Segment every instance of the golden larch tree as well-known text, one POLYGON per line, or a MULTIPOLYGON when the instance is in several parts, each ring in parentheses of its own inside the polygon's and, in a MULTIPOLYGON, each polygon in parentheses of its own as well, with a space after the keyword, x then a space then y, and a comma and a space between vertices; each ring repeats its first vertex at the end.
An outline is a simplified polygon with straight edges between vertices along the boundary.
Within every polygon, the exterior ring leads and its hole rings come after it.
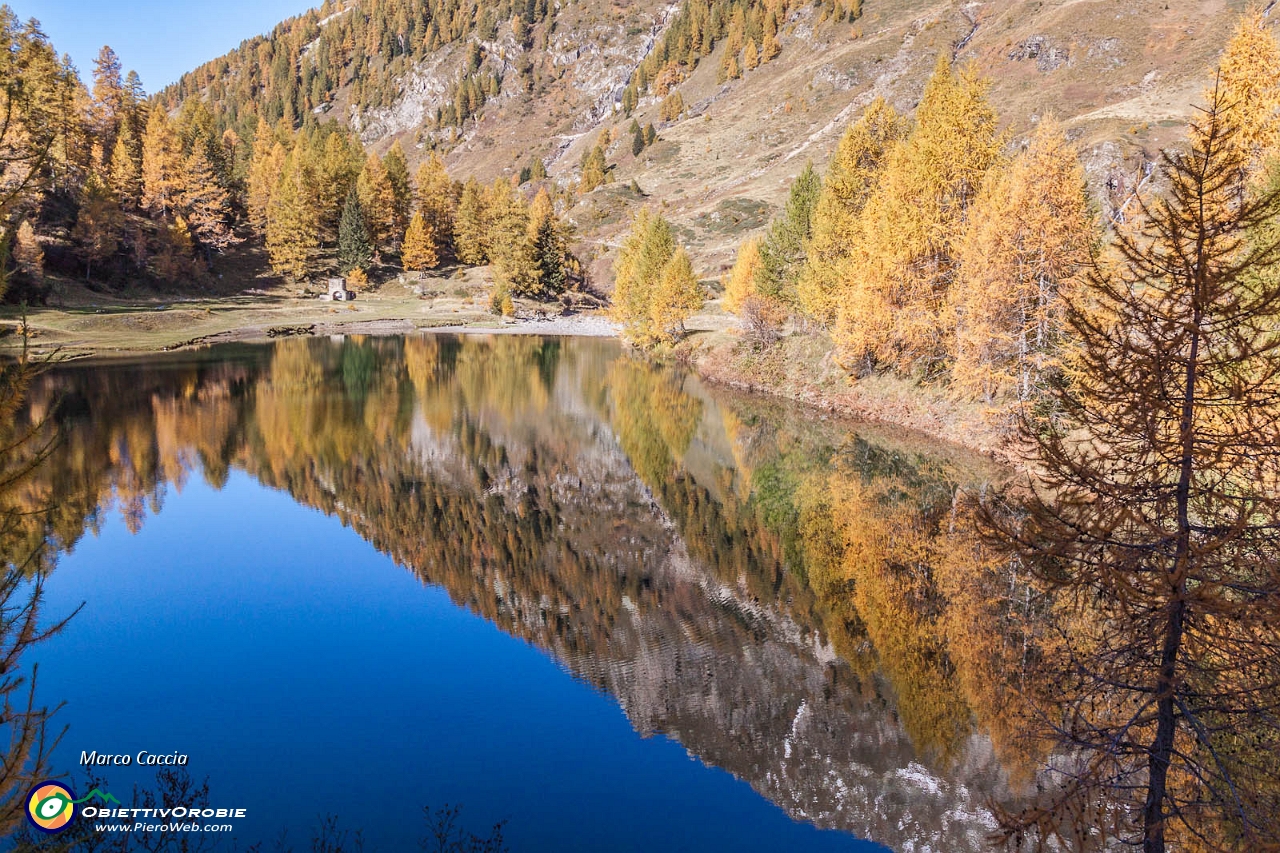
POLYGON ((489 259, 489 214, 484 190, 473 177, 464 184, 459 202, 453 230, 453 239, 458 260, 465 264, 477 265, 487 263, 489 259))
POLYGON ((91 278, 94 265, 110 258, 117 250, 123 223, 123 216, 116 201, 109 188, 95 175, 91 174, 83 189, 76 223, 72 231, 72 236, 80 245, 81 254, 85 261, 85 277, 87 281, 91 278))
POLYGON ((673 341, 682 332, 684 321, 702 305, 702 293, 687 254, 677 243, 669 222, 660 215, 642 207, 621 247, 615 262, 615 279, 611 315, 623 328, 623 335, 632 343, 647 348, 673 341))
POLYGON ((497 178, 487 191, 485 205, 488 216, 489 228, 487 238, 489 261, 499 288, 515 295, 530 295, 537 292, 537 270, 529 238, 529 209, 522 196, 515 192, 509 180, 497 178))
POLYGON ((381 158, 371 153, 366 160, 356 182, 357 193, 366 219, 368 230, 376 248, 380 251, 390 251, 401 234, 395 226, 397 205, 394 188, 381 158))
POLYGON ((843 362, 851 366, 869 363, 925 377, 939 375, 945 367, 952 335, 948 291, 956 272, 956 252, 966 215, 1001 147, 995 113, 987 99, 988 84, 971 68, 956 74, 944 54, 927 84, 908 139, 891 150, 883 174, 861 215, 865 258, 852 266, 848 295, 840 307, 834 336, 843 362))
POLYGON ((1054 593, 1065 616, 1076 616, 1065 658, 1047 662, 1055 678, 1052 711, 1040 716, 1043 735, 1073 759, 1056 765, 1053 780, 1025 810, 1003 816, 1010 840, 1073 831, 1084 814, 1115 816, 1086 826, 1142 851, 1280 849, 1280 721, 1280 454, 1280 339, 1275 332, 1280 303, 1280 189, 1251 190, 1245 148, 1234 139, 1237 106, 1219 89, 1192 127, 1187 148, 1164 155, 1165 196, 1142 202, 1136 222, 1116 234, 1113 262, 1093 267, 1087 287, 1066 299, 1067 332, 1073 343, 1071 383, 1053 383, 1051 399, 1027 413, 1022 436, 1032 450, 1036 479, 987 510, 989 528, 1054 593))
POLYGON ((322 148, 316 152, 312 146, 304 145, 301 139, 294 149, 302 149, 306 164, 301 173, 303 178, 302 187, 317 213, 320 237, 327 242, 336 241, 341 217, 349 191, 361 173, 365 158, 358 139, 333 128, 324 140, 322 148))
POLYGON ((154 108, 149 117, 142 145, 142 176, 143 186, 141 203, 143 208, 155 215, 166 216, 173 207, 182 186, 182 176, 184 164, 181 143, 164 110, 154 108))
POLYGON ((1027 147, 1006 167, 992 169, 974 204, 958 251, 959 273, 951 292, 956 331, 952 371, 953 385, 964 395, 990 401, 1004 396, 1025 402, 1042 393, 1044 381, 1053 368, 1063 322, 1061 292, 1077 286, 1089 267, 1098 232, 1088 201, 1083 172, 1075 149, 1066 141, 1056 120, 1042 118, 1027 147))
POLYGON ((1267 156, 1274 155, 1280 142, 1280 45, 1260 10, 1256 9, 1242 17, 1219 63, 1219 87, 1226 102, 1237 106, 1235 141, 1247 151, 1251 167, 1256 168, 1267 156))
POLYGON ((739 313, 747 299, 756 294, 755 280, 760 264, 760 237, 754 237, 745 241, 739 247, 734 265, 725 277, 723 303, 725 310, 735 314, 739 313))
POLYGON ((422 213, 434 236, 436 253, 442 257, 454 251, 454 224, 458 209, 458 201, 454 185, 441 158, 434 150, 421 165, 416 174, 416 194, 418 209, 422 213))
POLYGON ((44 275, 44 253, 38 240, 34 229, 28 220, 24 219, 18 227, 12 250, 13 258, 20 272, 32 281, 40 281, 44 275))
POLYGON ((110 161, 110 188, 124 209, 133 209, 140 203, 142 192, 142 173, 139 155, 141 148, 133 134, 130 122, 122 122, 115 142, 110 161))
POLYGON ((311 256, 319 247, 317 212, 308 195, 300 152, 295 151, 288 159, 279 184, 273 193, 268 212, 266 232, 266 244, 272 268, 277 274, 287 276, 294 281, 301 281, 309 273, 311 256))
POLYGON ((239 242, 231 228, 232 211, 230 193, 219 181, 214 167, 207 156, 203 145, 196 145, 184 165, 183 179, 176 201, 190 229, 191 234, 205 250, 221 252, 229 246, 239 242))
POLYGON ((678 247, 673 255, 663 267, 650 301, 650 335, 655 341, 670 344, 684 336, 686 320, 702 307, 704 299, 702 288, 694 272, 688 252, 682 247, 678 247))
POLYGON ((421 271, 435 268, 439 263, 435 240, 431 225, 427 221, 420 209, 412 216, 401 247, 402 264, 406 270, 421 271))
POLYGON ((279 183, 287 152, 285 145, 279 140, 266 120, 260 117, 255 135, 246 180, 246 205, 248 209, 249 221, 253 228, 260 232, 265 229, 268 208, 274 191, 279 183))
POLYGON ((876 98, 866 109, 860 118, 848 128, 839 143, 826 173, 811 221, 811 236, 806 251, 806 263, 796 287, 801 311, 828 326, 835 320, 838 302, 850 271, 847 264, 856 254, 862 238, 861 213, 879 178, 890 150, 906 137, 909 123, 881 98, 876 98))
POLYGON ((391 186, 394 202, 393 227, 397 235, 405 234, 409 223, 413 202, 413 190, 407 162, 403 148, 397 139, 383 158, 382 163, 391 186))

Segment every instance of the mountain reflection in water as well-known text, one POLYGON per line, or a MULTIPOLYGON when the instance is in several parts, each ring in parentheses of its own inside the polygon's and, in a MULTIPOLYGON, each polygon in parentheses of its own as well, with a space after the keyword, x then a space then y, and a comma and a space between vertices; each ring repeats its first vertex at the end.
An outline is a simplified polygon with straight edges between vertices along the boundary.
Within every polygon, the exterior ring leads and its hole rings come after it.
POLYGON ((114 505, 134 532, 161 509, 166 489, 197 475, 219 488, 235 469, 341 521, 423 581, 443 587, 453 601, 550 654, 566 671, 616 699, 637 732, 668 735, 702 761, 735 774, 794 818, 903 849, 984 850, 995 823, 988 804, 1003 797, 1023 762, 1010 700, 1017 650, 1000 636, 1017 603, 1008 583, 987 567, 954 509, 956 490, 1000 474, 979 459, 888 430, 822 420, 786 405, 705 388, 690 376, 631 357, 610 340, 417 336, 405 338, 302 339, 123 362, 70 363, 37 377, 23 418, 56 424, 61 442, 36 479, 11 501, 56 510, 30 516, 23 534, 67 551, 114 505))

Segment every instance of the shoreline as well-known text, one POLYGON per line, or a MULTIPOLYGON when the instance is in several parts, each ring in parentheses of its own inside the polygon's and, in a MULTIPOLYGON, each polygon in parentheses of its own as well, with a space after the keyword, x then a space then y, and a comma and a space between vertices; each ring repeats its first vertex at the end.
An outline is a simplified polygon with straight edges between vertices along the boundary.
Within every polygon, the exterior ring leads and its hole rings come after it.
MULTIPOLYGON (((132 357, 193 350, 221 344, 265 342, 284 338, 359 335, 407 335, 417 333, 523 335, 619 338, 619 326, 598 309, 564 315, 547 313, 540 303, 521 304, 517 318, 501 318, 479 310, 473 297, 429 300, 383 291, 341 306, 298 297, 265 294, 216 299, 90 306, 43 307, 28 312, 29 352, 37 356, 56 355, 63 361, 132 357)), ((792 334, 763 349, 752 348, 736 334, 736 325, 713 304, 691 324, 693 334, 676 348, 675 358, 708 384, 795 402, 820 413, 907 430, 1007 464, 1017 465, 1006 437, 990 410, 953 400, 940 391, 887 377, 874 377, 852 383, 834 361, 828 342, 815 335, 792 334)), ((20 318, 10 310, 0 321, 7 334, 0 341, 0 356, 18 354, 20 318)))
POLYGON ((853 382, 835 361, 829 341, 816 335, 793 334, 761 350, 752 349, 743 339, 720 331, 693 342, 681 354, 704 382, 752 394, 763 394, 788 400, 818 411, 862 423, 873 423, 903 429, 984 457, 1013 468, 1021 466, 1003 412, 990 406, 956 400, 941 390, 890 376, 872 376, 853 382))
POLYGON ((40 357, 56 353, 63 359, 101 358, 177 351, 226 343, 267 341, 292 336, 356 335, 394 335, 437 330, 457 333, 534 334, 601 337, 617 335, 617 328, 593 306, 579 306, 578 312, 560 316, 560 306, 517 300, 517 318, 496 317, 488 309, 489 284, 482 270, 466 270, 462 275, 440 280, 427 296, 393 280, 346 303, 324 302, 304 292, 291 292, 284 289, 195 298, 179 296, 163 299, 153 294, 139 294, 131 298, 86 299, 82 291, 67 288, 62 303, 26 309, 25 316, 18 306, 0 307, 0 356, 15 356, 21 351, 23 322, 28 330, 27 351, 40 357))
MULTIPOLYGON (((407 318, 330 322, 264 327, 247 327, 200 336, 153 352, 174 352, 233 342, 260 343, 291 337, 317 337, 355 335, 384 336, 415 334, 419 332, 443 334, 517 334, 582 337, 617 337, 617 325, 598 315, 575 314, 544 318, 524 318, 502 321, 500 325, 490 325, 483 320, 451 325, 421 324, 407 318)), ((86 357, 99 357, 102 353, 92 353, 86 357)))

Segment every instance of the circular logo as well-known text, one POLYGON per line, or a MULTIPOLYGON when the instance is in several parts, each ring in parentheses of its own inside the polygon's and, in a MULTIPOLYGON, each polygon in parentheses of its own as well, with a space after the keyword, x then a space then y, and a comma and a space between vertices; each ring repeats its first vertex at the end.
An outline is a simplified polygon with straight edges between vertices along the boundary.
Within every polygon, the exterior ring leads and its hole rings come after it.
POLYGON ((33 826, 46 833, 57 833, 66 828, 72 820, 75 810, 75 794, 63 784, 52 781, 46 781, 36 786, 31 792, 27 801, 27 816, 33 826))

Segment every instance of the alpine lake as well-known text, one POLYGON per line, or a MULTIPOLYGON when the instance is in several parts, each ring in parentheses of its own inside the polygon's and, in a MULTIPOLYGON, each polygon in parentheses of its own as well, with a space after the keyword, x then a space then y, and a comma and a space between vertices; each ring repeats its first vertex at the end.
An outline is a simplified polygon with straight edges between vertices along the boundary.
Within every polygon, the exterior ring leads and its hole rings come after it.
POLYGON ((678 368, 645 362, 609 339, 486 335, 292 339, 128 359, 71 361, 35 374, 6 429, 47 443, 47 458, 4 494, 6 560, 46 574, 39 621, 66 626, 24 653, 38 667, 37 702, 53 707, 49 769, 79 795, 96 786, 127 806, 166 801, 158 770, 190 776, 183 798, 244 813, 228 832, 187 837, 185 850, 419 850, 431 815, 456 806, 456 826, 482 837, 498 822, 510 851, 974 851, 988 848, 998 804, 1019 776, 995 662, 956 636, 987 624, 939 591, 932 564, 956 549, 955 496, 1003 475, 993 462, 901 431, 831 418, 771 399, 708 387, 678 368), (184 767, 81 764, 87 754, 183 756, 184 767))

